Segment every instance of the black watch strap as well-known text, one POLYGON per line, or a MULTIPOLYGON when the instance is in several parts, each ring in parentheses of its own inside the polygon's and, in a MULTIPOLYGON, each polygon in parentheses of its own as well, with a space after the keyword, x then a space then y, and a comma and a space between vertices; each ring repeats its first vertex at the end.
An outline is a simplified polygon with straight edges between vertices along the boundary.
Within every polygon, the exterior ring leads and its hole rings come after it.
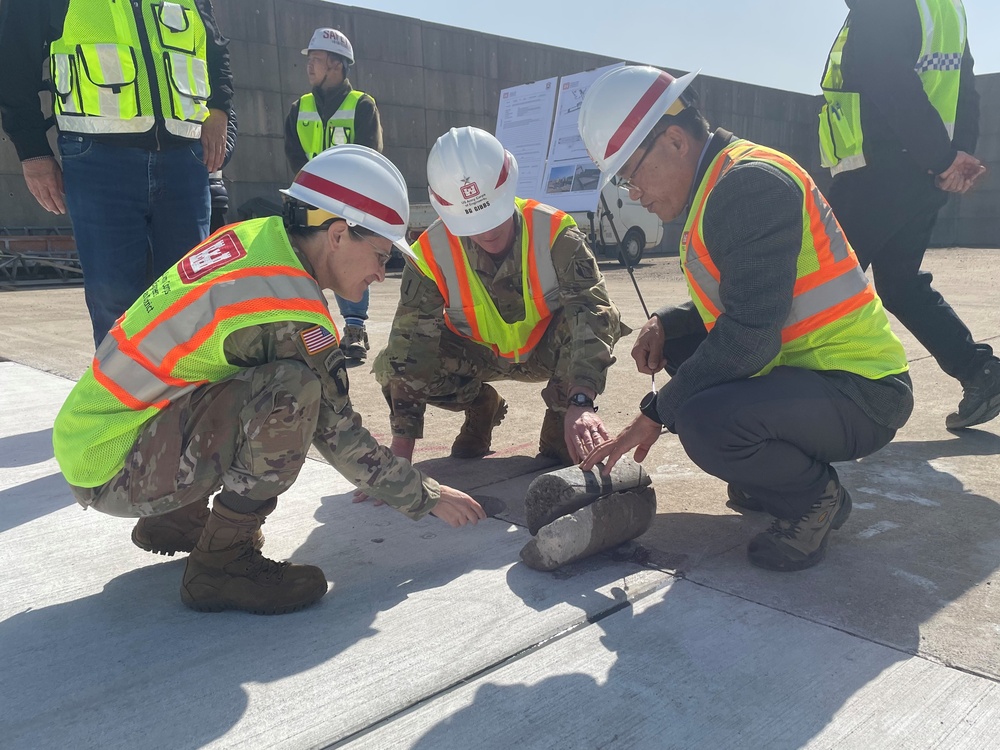
POLYGON ((593 409, 594 413, 598 410, 592 398, 581 392, 582 393, 577 393, 569 397, 568 402, 569 406, 574 406, 593 409))
POLYGON ((657 408, 657 402, 658 392, 651 391, 645 395, 640 403, 640 413, 659 424, 664 424, 659 415, 657 408))

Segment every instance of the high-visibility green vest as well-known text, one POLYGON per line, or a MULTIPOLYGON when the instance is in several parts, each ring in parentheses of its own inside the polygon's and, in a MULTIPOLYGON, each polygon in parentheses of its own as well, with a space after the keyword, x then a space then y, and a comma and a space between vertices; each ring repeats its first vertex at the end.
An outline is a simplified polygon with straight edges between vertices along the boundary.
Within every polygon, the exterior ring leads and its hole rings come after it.
POLYGON ((355 114, 358 102, 366 95, 362 92, 353 89, 347 95, 338 109, 324 125, 316 105, 315 96, 311 93, 304 94, 300 99, 296 128, 300 143, 308 159, 311 159, 331 146, 355 142, 355 114))
POLYGON ((412 249, 416 256, 416 266, 429 278, 435 281, 445 301, 444 315, 447 326, 455 333, 489 347, 499 356, 519 362, 529 354, 546 330, 553 312, 560 307, 558 281, 551 257, 551 249, 557 238, 565 229, 577 226, 572 216, 536 201, 515 198, 515 207, 520 219, 520 244, 522 267, 522 291, 526 312, 521 320, 511 323, 504 320, 477 273, 473 270, 459 238, 449 232, 439 219, 413 243, 412 249))
POLYGON ((207 101, 211 93, 206 50, 206 29, 194 0, 144 1, 137 7, 127 0, 70 0, 61 37, 50 44, 50 68, 54 90, 53 107, 60 131, 89 134, 108 133, 145 133, 153 128, 157 119, 162 120, 168 133, 190 139, 200 138, 201 124, 208 116, 207 101))
POLYGON ((116 475, 144 425, 177 398, 201 386, 227 378, 241 369, 225 360, 224 343, 228 335, 242 328, 274 322, 299 321, 315 326, 302 333, 310 335, 309 348, 336 344, 337 332, 320 287, 300 263, 290 245, 280 217, 268 217, 232 225, 212 235, 165 273, 123 314, 98 348, 91 366, 71 392, 58 415, 53 430, 54 454, 69 484, 80 487, 98 487, 116 475))
MULTIPOLYGON (((941 117, 949 135, 953 137, 959 92, 962 60, 966 45, 966 16, 961 0, 917 0, 916 4, 920 17, 923 36, 919 58, 915 62, 915 68, 929 101, 941 117)), ((821 84, 826 101, 820 113, 819 137, 822 165, 830 168, 832 174, 865 167, 860 94, 843 90, 842 54, 850 29, 849 16, 831 50, 821 84)))
POLYGON ((756 161, 773 165, 791 178, 802 190, 802 241, 791 308, 782 328, 782 342, 778 355, 757 374, 764 374, 781 365, 821 371, 841 369, 873 380, 909 370, 903 346, 891 330, 887 315, 828 204, 806 171, 785 154, 739 139, 725 148, 712 160, 695 196, 681 237, 680 258, 691 296, 709 332, 725 312, 720 293, 721 277, 704 241, 703 215, 712 189, 727 172, 741 162, 756 161))

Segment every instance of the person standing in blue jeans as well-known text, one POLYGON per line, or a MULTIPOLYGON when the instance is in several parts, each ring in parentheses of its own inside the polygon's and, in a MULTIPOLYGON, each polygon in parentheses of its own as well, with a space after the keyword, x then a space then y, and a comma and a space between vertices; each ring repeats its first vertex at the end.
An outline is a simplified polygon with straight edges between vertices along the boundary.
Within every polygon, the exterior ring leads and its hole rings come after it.
MULTIPOLYGON (((301 169, 306 162, 331 146, 348 143, 366 146, 381 153, 383 146, 382 130, 378 108, 370 95, 354 89, 347 77, 350 66, 354 64, 353 45, 343 33, 334 28, 318 28, 314 32, 308 46, 301 53, 307 57, 306 69, 311 91, 293 102, 285 122, 285 154, 293 173, 301 169)), ((369 293, 367 289, 359 303, 335 295, 339 310, 346 326, 341 340, 341 347, 348 359, 358 362, 366 360, 369 344, 365 323, 368 317, 369 293)))
POLYGON ((0 108, 4 127, 18 154, 29 190, 43 208, 57 214, 69 213, 85 281, 85 294, 97 346, 119 317, 150 284, 208 234, 210 215, 208 174, 221 166, 225 154, 227 119, 233 92, 227 40, 219 33, 210 0, 130 0, 5 0, 0 10, 0 108), (53 110, 62 165, 55 159, 45 135, 52 122, 43 117, 37 91, 46 89, 40 74, 47 51, 53 110))

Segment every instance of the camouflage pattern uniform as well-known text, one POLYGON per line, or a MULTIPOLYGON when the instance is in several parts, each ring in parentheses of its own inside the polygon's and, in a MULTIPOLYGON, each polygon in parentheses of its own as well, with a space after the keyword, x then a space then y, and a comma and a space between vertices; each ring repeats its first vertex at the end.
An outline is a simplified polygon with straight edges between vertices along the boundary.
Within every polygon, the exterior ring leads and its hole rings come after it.
MULTIPOLYGON (((619 311, 611 301, 594 256, 579 228, 569 227, 557 239, 550 252, 560 288, 560 300, 547 329, 527 358, 519 363, 499 357, 489 347, 454 334, 444 323, 444 300, 434 280, 425 276, 409 262, 402 275, 401 296, 387 346, 375 359, 373 370, 390 403, 392 436, 410 438, 422 438, 426 403, 453 411, 464 411, 479 393, 483 381, 548 382, 541 395, 548 409, 565 414, 570 387, 585 386, 600 394, 605 386, 607 369, 615 361, 611 351, 620 337, 631 330, 621 324, 619 311)), ((525 315, 520 246, 521 218, 515 213, 515 250, 498 260, 478 247, 470 238, 461 238, 466 254, 504 320, 515 323, 525 315)))
MULTIPOLYGON (((288 489, 297 477, 311 442, 346 479, 370 494, 417 520, 434 508, 440 497, 439 484, 375 441, 351 406, 345 356, 335 344, 310 356, 299 334, 313 325, 299 322, 282 322, 249 327, 232 333, 223 344, 228 362, 246 368, 232 376, 183 395, 146 424, 127 457, 123 469, 104 485, 94 488, 71 487, 79 503, 111 515, 129 517, 162 514, 207 497, 221 486, 251 500, 267 501, 288 489)), ((299 253, 299 259, 311 273, 307 260, 299 253)))

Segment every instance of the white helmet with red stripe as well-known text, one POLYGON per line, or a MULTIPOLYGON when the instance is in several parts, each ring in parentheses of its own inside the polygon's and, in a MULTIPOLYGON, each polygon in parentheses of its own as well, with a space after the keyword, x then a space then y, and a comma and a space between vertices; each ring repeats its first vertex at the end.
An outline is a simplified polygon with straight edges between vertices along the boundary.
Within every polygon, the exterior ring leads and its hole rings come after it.
MULTIPOLYGON (((312 159, 299 171, 290 187, 280 192, 289 197, 358 226, 362 227, 391 240, 400 251, 409 256, 414 257, 405 239, 409 218, 409 205, 407 187, 399 170, 384 156, 371 148, 354 144, 334 145, 312 159)), ((310 221, 309 225, 323 223, 310 221)))
POLYGON ((514 198, 518 175, 517 161, 492 134, 478 128, 468 127, 452 128, 438 139, 430 152, 427 165, 430 201, 449 231, 456 236, 469 236, 485 233, 499 226, 513 215, 515 208, 514 198))
POLYGON ((585 95, 579 116, 578 127, 589 155, 602 171, 601 188, 619 170, 651 131, 657 121, 666 114, 676 114, 694 102, 683 95, 699 71, 692 72, 680 78, 675 78, 667 72, 648 66, 625 66, 608 71, 590 86, 585 95))

